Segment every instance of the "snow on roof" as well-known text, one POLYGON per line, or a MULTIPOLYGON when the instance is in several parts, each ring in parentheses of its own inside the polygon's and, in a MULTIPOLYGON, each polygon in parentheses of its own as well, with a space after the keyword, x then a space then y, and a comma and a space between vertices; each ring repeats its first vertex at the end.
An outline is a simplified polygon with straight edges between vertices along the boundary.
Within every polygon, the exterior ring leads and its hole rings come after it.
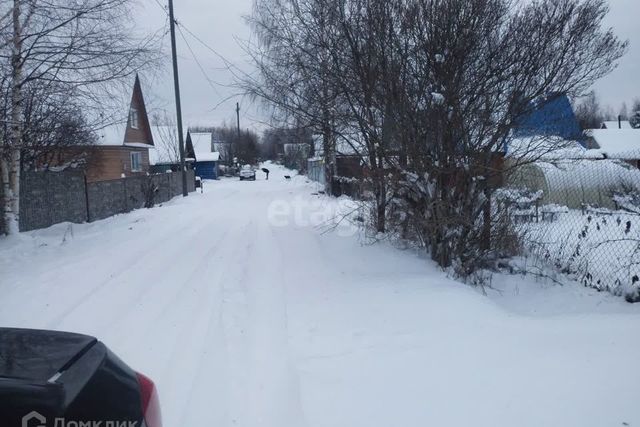
POLYGON ((208 132, 203 132, 201 133, 190 133, 194 151, 198 160, 200 160, 201 154, 212 154, 212 133, 208 132))
POLYGON ((629 121, 621 121, 620 124, 617 120, 615 121, 607 121, 603 122, 603 124, 602 128, 605 129, 611 130, 620 129, 633 129, 629 121))
POLYGON ((153 146, 143 141, 138 142, 134 141, 124 142, 126 130, 126 122, 121 122, 108 125, 100 129, 96 132, 98 136, 97 144, 103 146, 125 146, 139 148, 149 148, 153 146))
POLYGON ((108 125, 100 129, 96 132, 98 136, 97 144, 111 146, 118 145, 120 146, 124 144, 124 140, 126 128, 126 122, 121 122, 108 125))
POLYGON ((633 129, 594 129, 587 132, 588 136, 592 137, 599 148, 591 151, 598 152, 610 158, 627 160, 640 159, 640 131, 633 129))
POLYGON ((200 162, 215 161, 219 161, 220 157, 220 153, 218 152, 213 152, 209 153, 196 153, 197 158, 196 160, 200 162))
POLYGON ((151 145, 143 142, 126 142, 122 145, 129 147, 136 148, 148 148, 152 147, 151 145))

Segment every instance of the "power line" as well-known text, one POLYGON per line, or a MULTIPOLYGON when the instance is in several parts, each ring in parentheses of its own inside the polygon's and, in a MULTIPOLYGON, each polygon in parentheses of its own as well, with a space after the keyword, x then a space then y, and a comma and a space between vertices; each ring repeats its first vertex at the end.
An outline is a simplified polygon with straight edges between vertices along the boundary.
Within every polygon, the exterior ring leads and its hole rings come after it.
POLYGON ((159 7, 169 16, 169 14, 167 6, 162 4, 159 0, 154 0, 159 7))
MULTIPOLYGON (((216 56, 223 61, 229 71, 233 74, 232 67, 239 71, 241 71, 239 68, 208 44, 195 34, 191 31, 181 22, 177 22, 177 26, 184 28, 184 30, 201 44, 210 51, 216 56)), ((235 73, 234 76, 235 78, 235 73)))
POLYGON ((205 79, 209 84, 210 86, 219 97, 223 97, 219 92, 215 86, 216 83, 211 80, 207 74, 204 68, 200 62, 197 57, 185 36, 180 26, 178 26, 178 30, 190 53, 192 57, 198 66, 203 75, 205 79))
MULTIPOLYGON (((184 23, 175 19, 175 23, 178 28, 182 27, 186 32, 220 59, 224 62, 226 69, 234 68, 240 71, 240 69, 234 64, 212 47, 204 41, 188 28, 186 26, 184 23)), ((169 13, 166 5, 164 5, 158 0, 154 0, 157 5, 169 16, 169 13)), ((190 51, 192 50, 185 38, 181 31, 182 38, 188 46, 190 51)))
MULTIPOLYGON (((218 83, 211 79, 200 62, 182 30, 183 29, 192 37, 210 51, 224 63, 224 67, 218 69, 225 69, 230 72, 233 76, 237 78, 236 73, 231 69, 234 68, 242 73, 242 71, 234 64, 190 30, 181 22, 174 18, 174 22, 182 38, 206 81, 218 96, 222 98, 222 96, 216 87, 216 86, 229 87, 231 86, 218 83)), ((164 11, 170 21, 172 20, 167 6, 162 4, 159 0, 154 0, 157 5, 164 11)), ((225 98, 209 111, 214 111, 222 104, 236 95, 232 95, 225 98)))

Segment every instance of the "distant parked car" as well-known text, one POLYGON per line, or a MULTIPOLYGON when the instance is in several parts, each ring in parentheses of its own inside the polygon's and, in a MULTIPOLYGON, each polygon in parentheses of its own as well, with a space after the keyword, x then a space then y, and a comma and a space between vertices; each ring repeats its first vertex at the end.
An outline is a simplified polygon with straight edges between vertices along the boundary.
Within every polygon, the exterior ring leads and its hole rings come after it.
POLYGON ((240 170, 239 174, 241 182, 243 180, 250 180, 255 181, 256 179, 256 173, 254 169, 249 165, 244 165, 240 170))
POLYGON ((161 427, 162 423, 158 397, 154 383, 143 375, 134 371, 109 350, 103 343, 93 337, 70 333, 49 331, 0 328, 0 427, 51 426, 59 423, 58 419, 64 419, 63 425, 134 425, 142 427, 161 427))

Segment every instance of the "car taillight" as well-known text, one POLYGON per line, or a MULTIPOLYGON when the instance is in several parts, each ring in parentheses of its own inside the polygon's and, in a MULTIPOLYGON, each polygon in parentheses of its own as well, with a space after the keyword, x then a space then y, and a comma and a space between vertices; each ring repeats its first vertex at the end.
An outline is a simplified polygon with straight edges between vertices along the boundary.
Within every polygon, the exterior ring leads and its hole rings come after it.
POLYGON ((137 376, 140 386, 142 401, 142 405, 145 421, 147 427, 162 427, 161 411, 160 410, 159 400, 155 385, 151 379, 137 372, 137 376))

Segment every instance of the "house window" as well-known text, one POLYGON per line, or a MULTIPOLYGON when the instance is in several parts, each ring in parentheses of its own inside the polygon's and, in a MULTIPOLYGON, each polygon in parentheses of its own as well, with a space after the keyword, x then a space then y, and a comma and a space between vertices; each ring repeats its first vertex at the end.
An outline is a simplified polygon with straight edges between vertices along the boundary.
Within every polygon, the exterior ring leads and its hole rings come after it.
POLYGON ((142 153, 140 152, 132 152, 130 153, 131 163, 131 171, 134 172, 141 172, 142 170, 142 153))
POLYGON ((131 107, 130 112, 129 123, 130 121, 130 127, 134 129, 138 129, 139 124, 138 121, 138 111, 133 107, 131 107))

